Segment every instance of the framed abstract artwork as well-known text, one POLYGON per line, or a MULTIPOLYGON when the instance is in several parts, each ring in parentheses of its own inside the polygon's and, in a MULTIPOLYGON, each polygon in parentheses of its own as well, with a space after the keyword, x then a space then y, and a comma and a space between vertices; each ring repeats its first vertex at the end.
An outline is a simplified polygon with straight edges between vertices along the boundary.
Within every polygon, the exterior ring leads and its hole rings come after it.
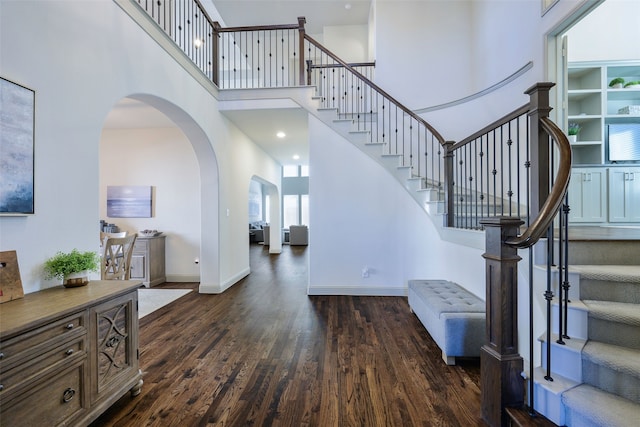
POLYGON ((114 218, 146 218, 152 216, 152 186, 107 186, 107 217, 114 218))
POLYGON ((35 118, 35 92, 25 87, 4 78, 0 76, 0 183, 0 215, 25 215, 34 214, 34 140, 35 118))

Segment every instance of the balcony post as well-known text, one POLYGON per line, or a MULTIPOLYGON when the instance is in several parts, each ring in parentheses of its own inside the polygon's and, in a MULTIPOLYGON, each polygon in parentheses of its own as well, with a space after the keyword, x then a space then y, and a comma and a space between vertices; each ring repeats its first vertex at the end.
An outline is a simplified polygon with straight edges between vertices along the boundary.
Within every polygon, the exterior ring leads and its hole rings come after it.
POLYGON ((444 162, 445 196, 445 209, 446 215, 445 220, 446 222, 445 227, 454 227, 454 218, 455 214, 454 209, 454 186, 455 184, 453 174, 454 174, 453 153, 451 149, 454 145, 454 141, 446 141, 443 145, 444 154, 443 155, 444 162))
POLYGON ((212 23, 213 32, 212 51, 213 60, 212 63, 212 81, 216 86, 220 87, 219 82, 219 41, 220 37, 219 36, 221 27, 218 21, 212 23))
POLYGON ((549 165, 550 159, 550 153, 549 134, 544 130, 540 124, 540 118, 544 117, 548 117, 551 110, 549 103, 549 91, 556 84, 547 82, 540 82, 527 89, 524 93, 530 96, 529 120, 530 150, 531 193, 530 208, 530 214, 532 218, 536 217, 540 209, 548 197, 550 189, 550 172, 554 165, 549 165))
POLYGON ((299 45, 299 83, 301 87, 305 85, 305 56, 304 49, 305 33, 305 29, 306 17, 298 17, 299 45))
POLYGON ((518 353, 518 341, 517 318, 518 311, 517 298, 517 264, 520 260, 516 249, 503 243, 509 238, 517 236, 519 228, 524 222, 518 218, 510 217, 491 217, 479 221, 485 227, 486 251, 483 256, 486 260, 486 334, 485 343, 481 349, 481 399, 482 417, 492 427, 509 425, 508 417, 505 411, 505 407, 522 407, 524 403, 523 359, 518 353))

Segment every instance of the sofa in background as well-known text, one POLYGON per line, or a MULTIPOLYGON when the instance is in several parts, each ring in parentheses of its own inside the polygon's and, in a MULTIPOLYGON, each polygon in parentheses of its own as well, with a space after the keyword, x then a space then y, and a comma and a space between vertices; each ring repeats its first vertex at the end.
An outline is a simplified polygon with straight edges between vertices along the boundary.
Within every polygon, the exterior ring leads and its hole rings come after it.
POLYGON ((289 245, 308 245, 308 227, 305 225, 291 225, 289 228, 289 245))

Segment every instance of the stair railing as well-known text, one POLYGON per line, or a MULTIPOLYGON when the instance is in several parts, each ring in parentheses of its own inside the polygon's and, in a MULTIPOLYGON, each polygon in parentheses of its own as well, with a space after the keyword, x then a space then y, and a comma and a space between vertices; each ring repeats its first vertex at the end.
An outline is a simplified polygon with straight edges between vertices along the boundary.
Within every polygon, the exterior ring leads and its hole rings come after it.
POLYGON ((433 127, 378 86, 354 67, 348 64, 305 33, 305 57, 309 66, 309 76, 306 83, 316 88, 316 95, 321 98, 322 107, 336 109, 338 117, 353 120, 356 130, 368 132, 369 142, 383 144, 383 152, 386 155, 399 157, 399 166, 410 166, 412 176, 423 178, 423 188, 443 188, 445 179, 442 146, 444 139, 433 127))
MULTIPOLYGON (((560 344, 565 337, 566 311, 561 306, 568 301, 567 258, 566 244, 568 209, 565 203, 571 168, 571 150, 568 140, 560 128, 548 118, 551 83, 539 83, 528 90, 530 102, 457 144, 445 143, 447 176, 452 178, 447 184, 447 223, 465 228, 484 228, 486 240, 486 264, 487 340, 481 351, 481 370, 482 416, 492 426, 507 425, 506 407, 524 406, 523 360, 518 353, 517 265, 520 259, 516 250, 529 248, 529 299, 529 340, 531 368, 529 375, 529 406, 531 414, 535 413, 534 391, 533 282, 532 247, 543 237, 547 237, 547 285, 544 295, 546 301, 547 341, 551 340, 551 304, 553 297, 551 273, 554 268, 554 220, 559 217, 560 229, 560 281, 564 272, 565 281, 559 286, 560 298, 559 320, 560 344)), ((546 380, 552 382, 550 345, 547 345, 546 380)))

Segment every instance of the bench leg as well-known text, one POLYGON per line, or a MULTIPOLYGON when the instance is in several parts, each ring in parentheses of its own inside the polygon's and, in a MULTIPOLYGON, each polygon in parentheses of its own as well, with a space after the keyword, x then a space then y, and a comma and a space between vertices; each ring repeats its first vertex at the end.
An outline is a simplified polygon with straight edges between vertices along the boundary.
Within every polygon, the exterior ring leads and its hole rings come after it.
POLYGON ((442 358, 444 362, 448 365, 455 365, 455 356, 447 356, 443 350, 442 352, 442 358))

